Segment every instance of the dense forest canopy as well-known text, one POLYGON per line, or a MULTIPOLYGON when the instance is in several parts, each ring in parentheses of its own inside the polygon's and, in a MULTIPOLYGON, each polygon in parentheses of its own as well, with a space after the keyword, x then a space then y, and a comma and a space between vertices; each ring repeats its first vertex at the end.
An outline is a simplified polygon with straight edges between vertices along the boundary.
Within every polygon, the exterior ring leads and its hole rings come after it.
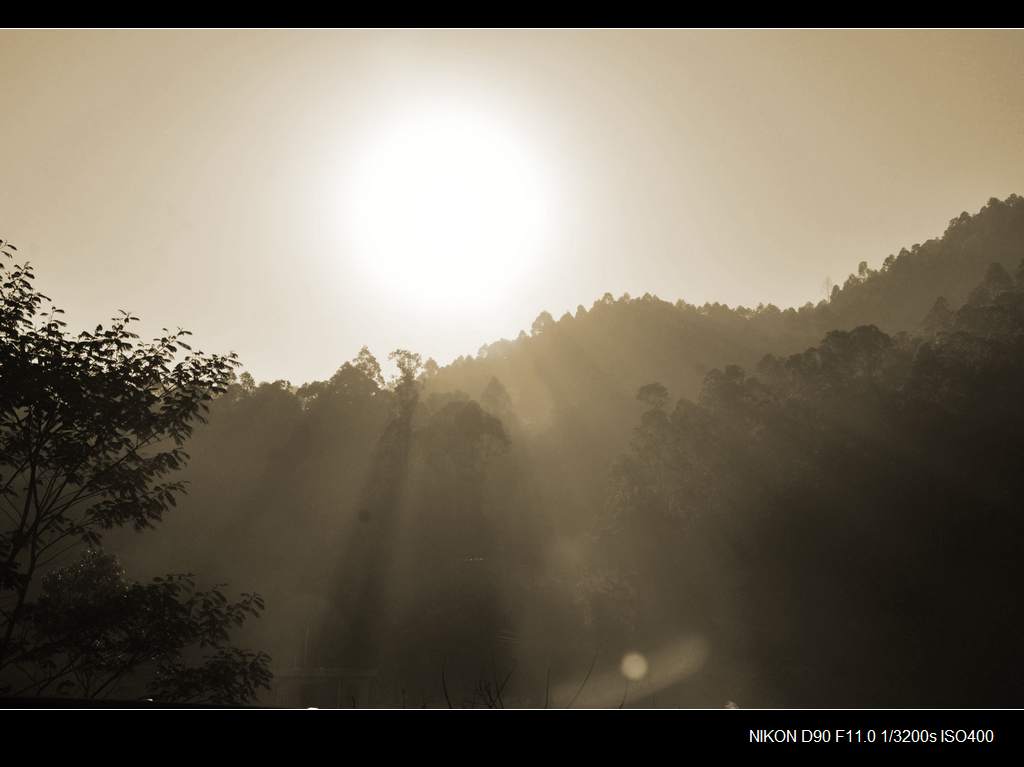
POLYGON ((610 293, 558 319, 543 311, 529 330, 443 367, 406 349, 392 353, 398 376, 386 381, 379 360, 365 347, 328 380, 297 385, 231 374, 187 444, 191 462, 179 473, 191 488, 155 532, 110 531, 106 542, 129 571, 145 576, 188 570, 253 590, 266 600, 264 619, 241 628, 245 644, 267 650, 277 671, 318 668, 373 669, 378 705, 618 705, 626 698, 649 705, 856 706, 1013 705, 1021 688, 1014 655, 1023 617, 1019 608, 1022 480, 1018 443, 1024 416, 1024 199, 1014 195, 953 219, 942 236, 860 268, 822 300, 797 308, 704 306, 610 293), (629 652, 650 661, 630 688, 618 666, 629 652))

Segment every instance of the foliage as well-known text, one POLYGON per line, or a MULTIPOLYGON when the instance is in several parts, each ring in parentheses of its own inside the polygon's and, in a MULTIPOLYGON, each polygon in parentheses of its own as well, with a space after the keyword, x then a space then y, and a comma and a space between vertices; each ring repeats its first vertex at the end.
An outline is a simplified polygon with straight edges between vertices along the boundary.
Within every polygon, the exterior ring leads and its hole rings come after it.
POLYGON ((877 268, 865 261, 824 300, 799 307, 734 307, 608 294, 570 318, 541 313, 532 329, 436 369, 407 350, 394 352, 400 375, 387 382, 366 348, 328 379, 297 386, 240 380, 213 403, 210 424, 195 433, 187 475, 197 490, 182 511, 194 520, 161 536, 161 546, 132 549, 156 561, 187 551, 190 570, 218 567, 272 595, 275 621, 261 621, 261 643, 300 665, 365 665, 430 694, 445 656, 452 690, 471 686, 483 666, 521 660, 510 688, 544 688, 546 673, 573 676, 580 657, 601 649, 602 658, 698 634, 713 648, 707 667, 657 700, 703 707, 731 699, 770 705, 1013 705, 1013 638, 1023 624, 1013 596, 1022 581, 1014 552, 1019 543, 1021 389, 1020 300, 1024 204, 1014 196, 954 220, 943 236, 885 259, 877 268), (968 656, 972 647, 985 647, 984 663, 968 656))
MULTIPOLYGON (((188 583, 174 579, 152 587, 125 586, 113 562, 92 556, 77 568, 46 575, 38 601, 32 602, 32 590, 63 555, 82 544, 96 548, 111 529, 126 527, 141 530, 155 526, 185 489, 184 482, 169 477, 189 460, 184 448, 196 421, 205 421, 210 401, 225 392, 237 363, 234 355, 210 355, 191 348, 186 330, 169 331, 152 342, 140 342, 130 325, 138 319, 124 311, 108 326, 71 335, 57 308, 35 288, 32 266, 12 264, 15 247, 3 242, 0 270, 0 499, 0 600, 3 621, 0 639, 0 674, 42 672, 47 680, 32 690, 74 678, 79 689, 90 696, 106 688, 143 658, 170 658, 183 641, 184 623, 154 625, 155 635, 141 630, 142 615, 166 613, 172 596, 181 596, 188 583), (53 653, 61 653, 68 670, 53 677, 61 668, 53 653), (120 600, 113 597, 123 591, 127 603, 110 612, 120 600)), ((188 610, 220 595, 195 593, 181 602, 188 610)), ((221 638, 197 633, 193 640, 225 650, 221 638)), ((230 608, 230 622, 251 611, 245 602, 230 608)))
POLYGON ((1010 705, 1018 692, 1013 679, 999 672, 1013 664, 1024 614, 1010 597, 1024 581, 1024 569, 1015 553, 1024 541, 1018 503, 1024 488, 1017 446, 1024 420, 1018 396, 1024 385, 1024 287, 996 266, 939 332, 927 338, 891 337, 872 326, 829 333, 817 347, 785 358, 766 356, 752 377, 736 366, 709 372, 697 404, 683 400, 667 415, 653 385, 640 390, 650 407, 636 429, 632 450, 618 463, 613 525, 603 536, 607 561, 620 564, 616 576, 653 595, 643 606, 634 628, 642 633, 680 609, 669 623, 705 616, 722 651, 742 654, 759 669, 773 669, 767 697, 782 705, 1010 705), (967 672, 963 649, 985 647, 986 659, 967 672), (724 572, 740 578, 734 590, 710 577, 724 572), (674 590, 706 595, 701 605, 672 594, 674 590), (718 551, 713 561, 703 559, 709 546, 718 551))
POLYGON ((245 594, 239 602, 229 602, 219 586, 206 591, 198 590, 191 575, 161 576, 146 584, 129 581, 115 557, 90 548, 76 564, 50 571, 42 580, 41 596, 28 608, 29 648, 17 665, 30 682, 17 692, 42 694, 51 689, 74 697, 93 698, 116 691, 118 682, 143 667, 152 677, 146 692, 158 700, 180 703, 238 704, 254 700, 259 688, 270 685, 269 656, 233 648, 229 643, 230 632, 261 612, 264 604, 258 595, 245 594))

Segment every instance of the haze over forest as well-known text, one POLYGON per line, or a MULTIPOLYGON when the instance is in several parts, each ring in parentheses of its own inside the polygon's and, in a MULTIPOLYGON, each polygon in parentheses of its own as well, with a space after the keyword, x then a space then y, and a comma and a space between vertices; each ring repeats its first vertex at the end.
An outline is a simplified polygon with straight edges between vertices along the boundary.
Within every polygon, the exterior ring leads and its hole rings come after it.
POLYGON ((468 32, 0 33, 0 77, 24 103, 0 148, 14 176, 0 191, 0 610, 0 694, 284 706, 520 707, 1013 707, 1019 698, 1020 605, 1024 320, 1023 94, 1013 86, 1024 49, 1021 33, 468 32), (348 159, 328 171, 327 135, 348 159), (529 51, 533 67, 509 68, 529 51), (417 60, 437 68, 412 76, 417 60))

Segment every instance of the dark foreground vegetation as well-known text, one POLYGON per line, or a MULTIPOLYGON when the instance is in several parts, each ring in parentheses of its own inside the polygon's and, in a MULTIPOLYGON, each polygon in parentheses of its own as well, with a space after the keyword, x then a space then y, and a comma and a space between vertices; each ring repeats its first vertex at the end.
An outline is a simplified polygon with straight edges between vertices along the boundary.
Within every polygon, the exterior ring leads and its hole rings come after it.
POLYGON ((110 328, 72 336, 12 259, 3 262, 0 583, 4 625, 0 677, 9 695, 135 696, 167 701, 296 705, 669 706, 1014 707, 1022 690, 1017 652, 1021 615, 1024 388, 1024 199, 1013 196, 953 220, 943 236, 860 269, 824 300, 795 309, 698 306, 611 294, 558 320, 543 312, 526 335, 492 344, 443 368, 404 349, 391 354, 399 374, 387 382, 376 358, 365 348, 327 381, 256 383, 233 358, 192 352, 179 332, 140 345, 125 315, 110 328))

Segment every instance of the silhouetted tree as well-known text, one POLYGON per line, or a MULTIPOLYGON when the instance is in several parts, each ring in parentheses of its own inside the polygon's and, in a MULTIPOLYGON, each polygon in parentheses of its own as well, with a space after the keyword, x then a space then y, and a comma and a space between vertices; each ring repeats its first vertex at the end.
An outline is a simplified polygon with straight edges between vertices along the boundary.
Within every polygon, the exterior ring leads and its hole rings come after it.
POLYGON ((555 321, 550 313, 546 311, 542 311, 531 325, 531 331, 534 336, 540 335, 554 325, 555 321))
POLYGON ((263 602, 256 594, 245 594, 240 602, 229 602, 218 586, 206 591, 198 590, 190 574, 159 577, 147 584, 129 581, 114 556, 91 549, 75 564, 52 571, 42 579, 40 595, 28 614, 29 649, 18 665, 28 682, 17 694, 42 694, 50 690, 79 697, 94 698, 116 691, 118 683, 139 670, 146 670, 149 682, 135 687, 162 701, 232 705, 253 701, 261 688, 268 687, 271 677, 266 654, 237 649, 230 644, 230 632, 263 610, 263 602))
MULTIPOLYGON (((168 478, 188 461, 183 445, 192 433, 194 421, 204 421, 210 400, 225 392, 237 363, 234 355, 210 355, 190 349, 187 331, 170 332, 150 343, 139 343, 129 324, 137 319, 123 311, 109 326, 70 335, 58 309, 34 287, 31 266, 11 264, 14 247, 0 241, 0 382, 0 500, 3 510, 0 532, 0 597, 3 621, 0 636, 0 677, 8 679, 12 670, 50 662, 40 648, 33 591, 39 580, 64 554, 81 545, 97 547, 108 530, 126 526, 141 530, 155 526, 185 488, 183 481, 168 478)), ((258 668, 253 683, 263 682, 258 668)))

